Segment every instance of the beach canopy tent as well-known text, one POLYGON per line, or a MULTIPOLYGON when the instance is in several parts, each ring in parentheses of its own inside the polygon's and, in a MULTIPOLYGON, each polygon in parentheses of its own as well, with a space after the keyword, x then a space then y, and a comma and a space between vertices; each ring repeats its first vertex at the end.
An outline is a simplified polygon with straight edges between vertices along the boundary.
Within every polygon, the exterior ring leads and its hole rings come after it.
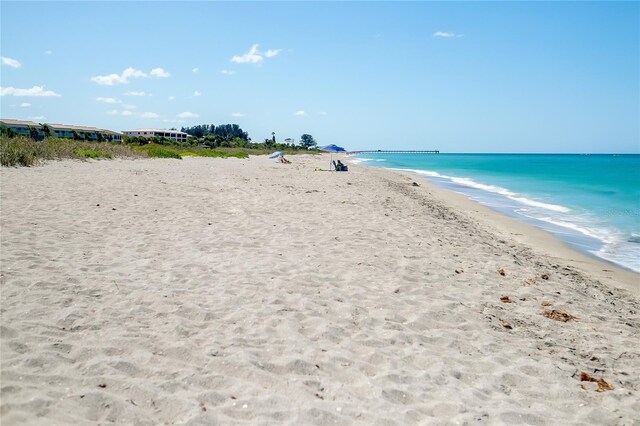
POLYGON ((273 153, 269 156, 269 159, 271 159, 279 157, 279 156, 283 155, 282 151, 277 151, 273 153))
POLYGON ((318 150, 328 152, 332 153, 331 154, 330 167, 329 166, 330 171, 333 166, 332 154, 335 152, 343 152, 347 151, 345 149, 334 144, 329 144, 331 145, 321 146, 323 147, 318 147, 318 150))

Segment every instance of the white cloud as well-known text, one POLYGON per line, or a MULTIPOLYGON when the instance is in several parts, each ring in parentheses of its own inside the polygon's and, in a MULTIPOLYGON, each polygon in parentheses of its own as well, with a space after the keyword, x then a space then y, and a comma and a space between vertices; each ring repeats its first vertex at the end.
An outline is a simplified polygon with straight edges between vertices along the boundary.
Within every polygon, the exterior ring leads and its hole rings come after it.
POLYGON ((150 75, 160 78, 166 78, 170 76, 170 74, 171 73, 167 72, 161 68, 154 68, 150 73, 150 75))
POLYGON ((231 116, 236 117, 244 117, 245 115, 245 114, 237 112, 235 112, 231 114, 231 116))
POLYGON ((44 120, 48 117, 42 116, 31 116, 27 118, 30 118, 28 119, 35 120, 44 120))
POLYGON ((273 57, 277 55, 281 52, 282 49, 270 49, 265 52, 265 57, 269 58, 273 57))
POLYGON ((142 71, 130 67, 126 69, 125 69, 122 74, 125 78, 140 77, 147 77, 147 74, 142 71))
POLYGON ((196 67, 192 69, 192 70, 193 73, 197 73, 201 70, 197 67, 196 67))
POLYGON ((140 115, 143 118, 158 118, 159 116, 158 114, 151 112, 145 112, 140 115))
POLYGON ((19 105, 19 106, 23 108, 27 108, 31 106, 31 104, 26 102, 24 102, 19 105))
POLYGON ((170 96, 169 95, 168 100, 175 100, 176 99, 175 96, 170 96))
POLYGON ((133 112, 132 112, 128 110, 125 110, 121 112, 121 115, 124 116, 129 116, 133 115, 133 112))
POLYGON ((236 55, 232 57, 231 61, 237 63, 258 63, 262 61, 263 57, 257 53, 258 44, 254 44, 248 52, 240 56, 236 55))
POLYGON ((294 115, 299 116, 306 116, 306 112, 302 110, 301 110, 294 112, 293 116, 294 115))
POLYGON ((240 55, 236 55, 232 57, 231 62, 240 64, 245 63, 250 63, 257 64, 262 62, 265 57, 269 58, 273 57, 277 55, 281 52, 281 49, 270 49, 263 53, 258 51, 259 44, 254 44, 246 54, 240 55))
POLYGON ((199 117, 199 115, 195 113, 190 112, 186 111, 188 112, 183 112, 179 114, 178 115, 179 118, 195 118, 199 117))
POLYGON ((318 111, 318 115, 324 116, 328 115, 328 113, 324 111, 320 111, 319 113, 318 111))
POLYGON ((198 97, 196 96, 201 96, 202 94, 202 93, 196 90, 195 92, 194 90, 193 96, 198 97))
POLYGON ((52 50, 49 50, 45 51, 45 54, 48 55, 52 55, 53 53, 53 51, 52 50))
POLYGON ((6 65, 11 67, 14 68, 19 68, 21 67, 21 63, 18 60, 2 56, 1 59, 1 61, 2 65, 6 65))
POLYGON ((99 97, 95 99, 97 100, 97 101, 109 104, 116 104, 120 102, 120 101, 114 98, 111 98, 99 97))
POLYGON ((147 77, 147 74, 142 71, 129 67, 120 74, 112 74, 104 76, 100 76, 92 77, 91 80, 101 85, 107 85, 124 84, 128 83, 130 78, 147 77))
POLYGON ((127 110, 133 110, 137 108, 137 106, 128 104, 123 104, 122 107, 127 110))
POLYGON ((235 74, 235 71, 232 71, 224 69, 219 71, 221 72, 219 73, 226 75, 231 75, 235 74))
POLYGON ((0 96, 17 96, 52 97, 57 97, 62 96, 52 91, 48 91, 44 90, 44 86, 34 86, 29 89, 23 89, 11 87, 0 87, 0 96))
POLYGON ((111 110, 107 111, 107 114, 110 115, 116 115, 118 114, 118 110, 116 109, 111 110))
POLYGON ((458 38, 463 37, 463 35, 449 32, 444 32, 438 31, 433 34, 433 37, 448 38, 458 38))
POLYGON ((134 96, 143 97, 146 95, 144 91, 131 91, 123 93, 125 94, 123 95, 127 96, 134 96))

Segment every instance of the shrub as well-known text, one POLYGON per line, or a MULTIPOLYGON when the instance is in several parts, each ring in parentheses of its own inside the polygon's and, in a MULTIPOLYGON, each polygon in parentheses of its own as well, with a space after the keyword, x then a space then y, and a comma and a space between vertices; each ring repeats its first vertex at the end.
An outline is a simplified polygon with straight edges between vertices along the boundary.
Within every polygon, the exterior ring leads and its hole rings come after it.
POLYGON ((52 138, 37 142, 23 136, 11 138, 7 137, 0 137, 0 165, 5 166, 33 166, 44 160, 101 158, 112 158, 116 157, 127 158, 146 157, 145 153, 137 151, 128 146, 115 143, 105 142, 101 143, 93 142, 78 141, 67 139, 52 138))
POLYGON ((113 156, 109 153, 102 151, 98 150, 86 149, 82 149, 78 148, 73 151, 75 155, 81 158, 112 158, 113 156))
MULTIPOLYGON (((141 146, 122 144, 111 142, 96 142, 57 138, 48 138, 43 141, 36 141, 24 136, 9 137, 9 135, 0 136, 0 165, 5 166, 32 166, 46 160, 104 158, 131 158, 148 157, 180 159, 184 156, 195 156, 217 158, 246 158, 250 155, 264 155, 273 152, 262 144, 251 144, 247 147, 220 147, 213 149, 192 146, 188 147, 151 144, 144 138, 125 138, 126 141, 133 143, 145 143, 141 146)), ((311 151, 304 151, 284 149, 285 154, 306 153, 315 153, 311 151)))
POLYGON ((135 148, 146 153, 149 157, 162 158, 168 158, 183 159, 179 153, 172 149, 153 144, 150 144, 135 148))
POLYGON ((13 138, 3 137, 0 140, 0 164, 3 166, 34 166, 43 156, 43 150, 41 144, 25 137, 17 137, 13 138))
POLYGON ((215 158, 227 158, 231 157, 242 158, 248 158, 248 153, 239 151, 237 152, 224 152, 216 150, 203 149, 193 153, 195 156, 215 158))

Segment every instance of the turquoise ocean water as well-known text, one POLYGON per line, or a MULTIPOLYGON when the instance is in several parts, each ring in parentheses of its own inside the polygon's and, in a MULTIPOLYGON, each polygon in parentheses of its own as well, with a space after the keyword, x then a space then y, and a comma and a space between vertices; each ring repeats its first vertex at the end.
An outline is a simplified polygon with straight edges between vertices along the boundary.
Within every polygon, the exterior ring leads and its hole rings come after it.
POLYGON ((458 192, 497 211, 546 230, 576 249, 596 256, 640 273, 640 155, 495 154, 396 154, 374 153, 350 157, 349 161, 363 165, 411 171, 441 187, 458 192))

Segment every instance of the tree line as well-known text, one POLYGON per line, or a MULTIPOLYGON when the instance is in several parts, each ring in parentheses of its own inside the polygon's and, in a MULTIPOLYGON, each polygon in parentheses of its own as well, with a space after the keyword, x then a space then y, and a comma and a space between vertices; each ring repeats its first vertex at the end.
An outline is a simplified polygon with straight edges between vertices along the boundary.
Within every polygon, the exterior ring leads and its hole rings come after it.
POLYGON ((270 149, 283 150, 292 150, 309 149, 318 145, 312 135, 304 134, 301 136, 299 144, 296 144, 294 139, 288 138, 281 142, 277 141, 275 132, 271 132, 271 138, 265 138, 262 143, 255 143, 249 136, 248 132, 244 131, 238 124, 223 124, 219 125, 211 124, 202 124, 189 127, 181 127, 181 131, 191 136, 188 140, 188 144, 200 144, 211 148, 222 147, 232 147, 253 148, 260 149, 266 147, 270 149))
POLYGON ((206 136, 217 136, 223 139, 234 139, 238 138, 246 141, 250 140, 248 132, 242 130, 238 124, 224 124, 220 125, 208 124, 203 124, 189 127, 182 127, 181 131, 197 138, 203 138, 206 136))

